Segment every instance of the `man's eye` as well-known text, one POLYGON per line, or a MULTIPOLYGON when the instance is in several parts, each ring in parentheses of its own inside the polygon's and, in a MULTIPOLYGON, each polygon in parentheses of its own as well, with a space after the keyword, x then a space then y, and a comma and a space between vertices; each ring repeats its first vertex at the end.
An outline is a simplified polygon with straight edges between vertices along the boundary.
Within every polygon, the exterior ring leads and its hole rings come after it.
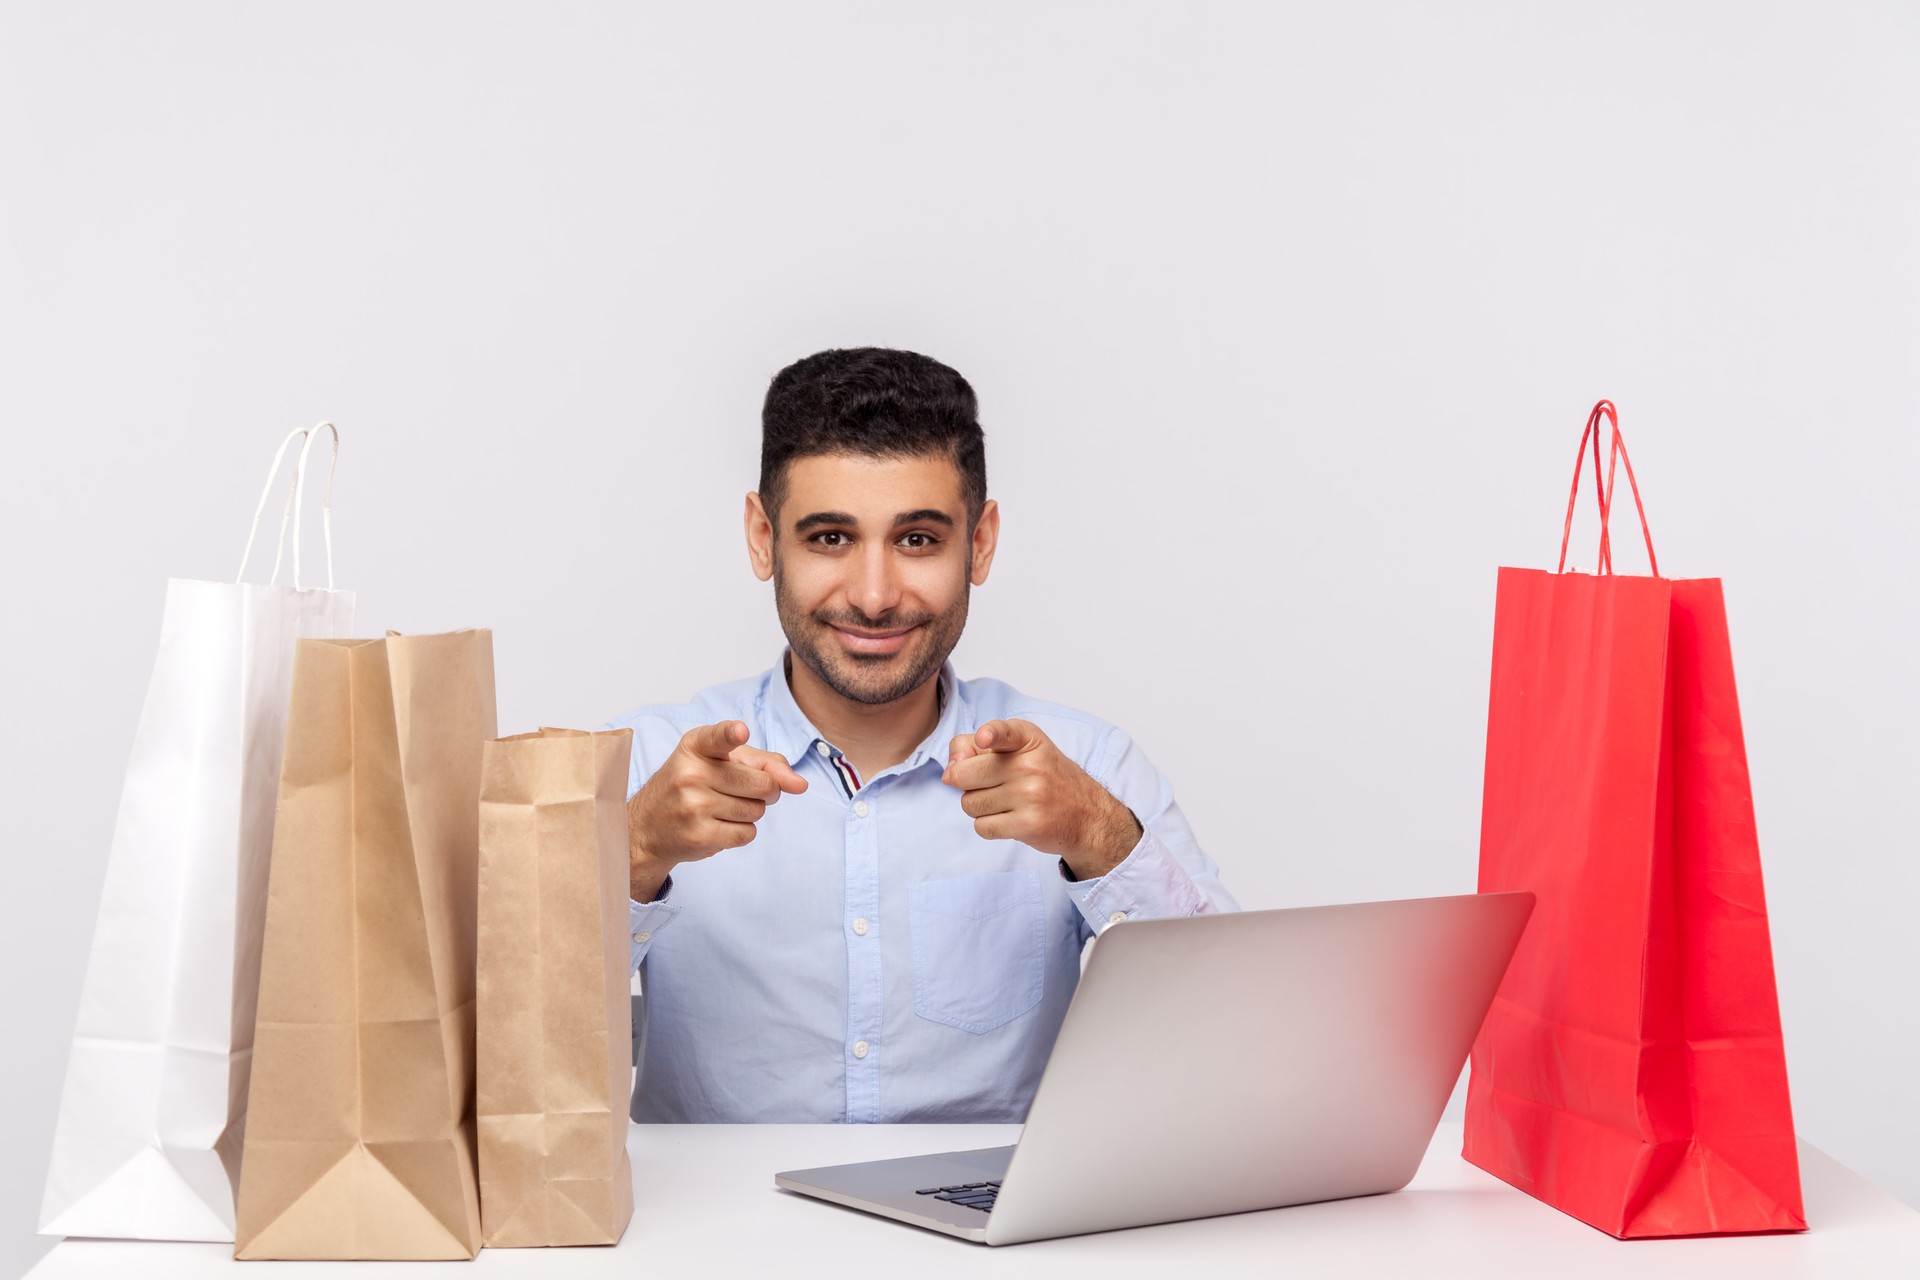
POLYGON ((938 541, 932 535, 922 532, 914 532, 905 535, 899 540, 901 545, 911 550, 919 550, 931 548, 938 541))

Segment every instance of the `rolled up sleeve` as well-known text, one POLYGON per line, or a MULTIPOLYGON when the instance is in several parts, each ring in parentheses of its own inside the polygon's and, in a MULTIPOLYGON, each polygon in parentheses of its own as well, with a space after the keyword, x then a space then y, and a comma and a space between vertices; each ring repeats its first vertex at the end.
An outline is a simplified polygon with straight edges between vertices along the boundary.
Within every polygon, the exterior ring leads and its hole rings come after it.
POLYGON ((1067 889, 1094 934, 1124 920, 1189 916, 1218 911, 1238 911, 1238 903, 1219 881, 1217 865, 1201 848, 1173 796, 1171 785, 1132 740, 1118 728, 1107 731, 1087 768, 1090 775, 1130 809, 1142 826, 1142 836, 1124 859, 1102 876, 1069 882, 1067 889))

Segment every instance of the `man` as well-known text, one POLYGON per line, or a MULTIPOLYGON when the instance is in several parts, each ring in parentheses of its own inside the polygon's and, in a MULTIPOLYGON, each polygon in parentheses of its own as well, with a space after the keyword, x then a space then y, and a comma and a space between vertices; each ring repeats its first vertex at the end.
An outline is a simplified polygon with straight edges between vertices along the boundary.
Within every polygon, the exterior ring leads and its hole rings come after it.
POLYGON ((1085 941, 1121 920, 1236 909, 1155 768, 1117 728, 989 680, 959 681, 946 662, 966 623, 970 587, 985 584, 996 550, 1000 511, 986 495, 984 447, 973 390, 956 371, 917 353, 871 348, 820 352, 779 372, 765 397, 760 491, 746 496, 745 533, 755 575, 771 581, 789 649, 769 672, 705 691, 685 705, 647 707, 613 723, 634 729, 629 807, 633 948, 645 995, 634 1120, 705 1122, 1014 1122, 1023 1119, 1073 990, 1085 941))

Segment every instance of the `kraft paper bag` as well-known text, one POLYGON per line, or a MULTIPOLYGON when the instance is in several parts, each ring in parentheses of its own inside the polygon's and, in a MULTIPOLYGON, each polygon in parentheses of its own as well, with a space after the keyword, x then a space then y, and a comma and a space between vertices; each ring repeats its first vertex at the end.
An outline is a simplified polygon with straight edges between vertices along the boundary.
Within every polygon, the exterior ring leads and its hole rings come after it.
MULTIPOLYGON (((1599 479, 1600 422, 1616 415, 1603 400, 1587 422, 1603 518, 1598 574, 1502 568, 1499 572, 1485 772, 1479 889, 1534 891, 1538 906, 1473 1049, 1463 1154, 1469 1161, 1592 1226, 1621 1238, 1804 1230, 1801 1189, 1750 784, 1720 581, 1660 578, 1643 512, 1650 575, 1614 575, 1607 532, 1613 478, 1599 479)), ((1611 455, 1626 460, 1616 421, 1611 455)))
POLYGON ((341 635, 351 628, 354 596, 333 589, 329 517, 327 589, 301 587, 297 528, 309 451, 321 430, 338 433, 326 423, 291 433, 279 448, 254 517, 255 535, 286 452, 296 439, 303 442, 281 521, 282 555, 290 519, 296 527, 294 585, 279 585, 280 553, 267 586, 244 583, 253 534, 234 582, 169 581, 158 651, 126 771, 55 1132, 38 1229, 45 1234, 166 1240, 232 1241, 235 1183, 244 1124, 267 872, 288 694, 298 638, 341 635))
POLYGON ((546 729, 487 744, 480 803, 477 1115, 483 1240, 489 1248, 617 1244, 633 1213, 632 1175, 626 1146, 631 1059, 628 832, 626 798, 632 731, 588 732, 546 729))
POLYGON ((483 746, 497 734, 491 634, 477 630, 438 635, 302 642, 297 656, 276 819, 255 1039, 251 1114, 245 1138, 235 1256, 242 1259, 468 1259, 480 1246, 473 1120, 475 926, 479 781, 483 746))

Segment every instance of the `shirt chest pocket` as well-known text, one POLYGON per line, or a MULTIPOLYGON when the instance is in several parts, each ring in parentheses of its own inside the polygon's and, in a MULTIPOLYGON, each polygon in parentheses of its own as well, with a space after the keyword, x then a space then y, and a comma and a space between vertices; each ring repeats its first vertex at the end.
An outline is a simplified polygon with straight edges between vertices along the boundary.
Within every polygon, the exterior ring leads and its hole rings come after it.
POLYGON ((1044 993, 1046 951, 1044 895, 1037 870, 1015 870, 919 882, 911 886, 909 900, 915 1014, 977 1035, 992 1030, 1033 1009, 1044 993))

